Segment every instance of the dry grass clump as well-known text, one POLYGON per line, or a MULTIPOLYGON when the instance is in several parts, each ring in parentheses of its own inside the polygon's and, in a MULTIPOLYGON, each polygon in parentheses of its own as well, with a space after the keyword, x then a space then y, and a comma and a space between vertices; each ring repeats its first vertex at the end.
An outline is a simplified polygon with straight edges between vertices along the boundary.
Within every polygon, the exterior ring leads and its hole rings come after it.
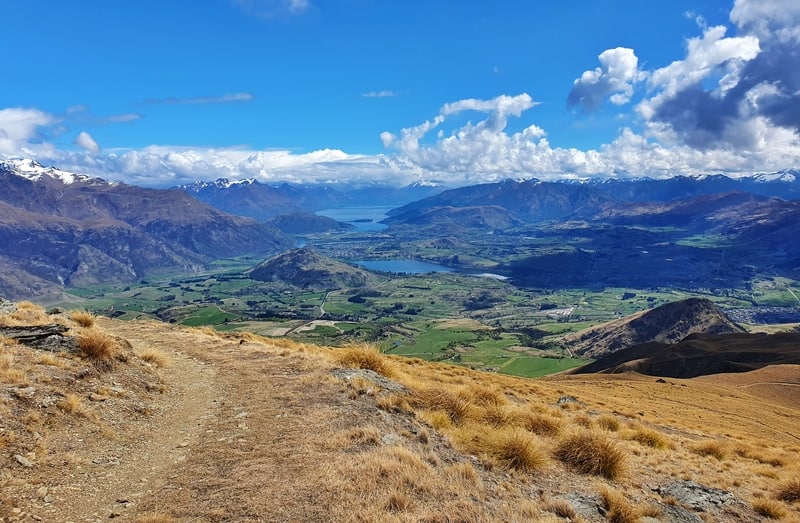
POLYGON ((527 430, 541 436, 556 436, 562 431, 562 421, 558 418, 542 414, 529 413, 529 414, 523 417, 522 426, 527 430))
POLYGON ((46 352, 44 353, 38 354, 34 360, 34 363, 42 365, 58 367, 64 367, 66 362, 62 359, 51 353, 46 352))
POLYGON ((26 373, 23 369, 15 367, 14 354, 11 352, 0 348, 0 375, 0 383, 12 385, 24 385, 28 383, 26 373))
POLYGON ((488 408, 493 407, 498 408, 507 405, 508 401, 505 396, 504 393, 496 388, 476 384, 469 387, 469 391, 473 402, 477 405, 483 406, 488 408))
POLYGON ((454 463, 445 470, 445 474, 457 482, 473 486, 479 485, 481 482, 480 477, 474 467, 469 463, 454 463))
POLYGON ((474 407, 470 396, 465 394, 438 387, 434 388, 423 389, 418 391, 410 398, 410 404, 417 409, 423 409, 432 412, 439 412, 444 414, 452 423, 457 424, 461 422, 471 415, 471 411, 474 407))
POLYGON ((565 499, 557 499, 553 500, 546 500, 543 509, 548 512, 553 514, 561 518, 565 518, 571 521, 576 520, 577 514, 573 506, 565 499))
POLYGON ((624 473, 626 464, 626 456, 616 443, 601 434, 589 431, 570 434, 560 441, 557 446, 554 454, 556 458, 570 467, 582 473, 598 475, 610 479, 616 479, 624 473))
POLYGON ((779 500, 786 502, 796 502, 800 501, 800 477, 795 477, 780 486, 775 496, 779 500))
POLYGON ((157 349, 149 347, 136 352, 136 356, 141 359, 158 367, 168 367, 172 362, 169 356, 165 353, 157 349))
POLYGON ((16 304, 16 310, 4 315, 0 316, 0 325, 5 326, 31 326, 42 325, 53 322, 50 317, 42 307, 29 301, 21 301, 16 304))
POLYGON ((381 409, 388 412, 400 412, 404 411, 409 413, 412 409, 405 394, 390 394, 392 395, 379 396, 376 401, 376 406, 381 409))
POLYGON ((75 310, 70 313, 70 318, 75 322, 82 327, 87 328, 92 328, 95 324, 95 316, 91 313, 85 310, 75 310))
POLYGON ((752 501, 751 505, 755 512, 760 515, 769 519, 781 519, 787 514, 782 502, 766 498, 763 498, 752 501))
POLYGON ((338 350, 334 354, 334 359, 337 363, 347 367, 371 370, 386 377, 390 378, 396 376, 396 369, 394 364, 376 348, 369 345, 363 344, 361 345, 351 345, 338 350))
POLYGON ((490 405, 483 410, 481 414, 481 421, 487 425, 496 428, 519 424, 520 418, 520 414, 515 408, 501 405, 490 405))
POLYGON ((116 355, 117 349, 116 341, 111 337, 102 331, 95 329, 87 329, 77 336, 78 343, 83 355, 89 359, 97 363, 110 364, 116 355))
POLYGON ((618 431, 620 427, 620 423, 619 420, 612 416, 602 416, 595 421, 598 427, 604 430, 614 432, 618 431))
POLYGON ((769 452, 764 452, 761 450, 754 450, 748 445, 738 445, 734 450, 735 454, 740 457, 753 460, 763 464, 769 465, 773 467, 782 467, 786 465, 785 460, 781 457, 769 452))
POLYGON ((608 488, 603 488, 600 492, 603 507, 606 511, 606 519, 611 523, 636 523, 641 516, 639 510, 626 499, 623 494, 608 488))
POLYGON ((396 491, 391 493, 386 504, 386 510, 390 512, 406 512, 412 510, 414 506, 413 499, 405 493, 396 491))
POLYGON ((673 447, 671 443, 661 432, 641 426, 636 426, 631 429, 632 430, 624 435, 625 439, 635 441, 645 446, 657 449, 665 449, 673 447))
POLYGON ((527 472, 543 468, 548 462, 546 454, 541 450, 535 437, 527 431, 518 428, 496 429, 488 429, 484 426, 476 425, 456 432, 454 435, 457 441, 468 451, 479 455, 492 464, 497 464, 503 467, 527 472))
POLYGON ((381 441, 381 433, 376 427, 371 426, 369 427, 358 427, 351 429, 345 433, 344 437, 350 442, 357 445, 378 445, 381 441))
POLYGON ((91 417, 91 410, 85 404, 80 397, 74 394, 69 393, 58 403, 58 407, 64 412, 87 418, 91 417))
POLYGON ((709 456, 721 461, 725 459, 729 454, 729 448, 725 443, 717 440, 707 440, 696 444, 691 447, 691 451, 702 456, 709 456))
POLYGON ((406 447, 396 446, 389 447, 379 447, 359 456, 352 465, 357 476, 353 478, 354 485, 358 490, 368 489, 372 490, 376 484, 398 492, 410 492, 421 495, 434 492, 432 480, 434 476, 433 468, 422 457, 406 447))
POLYGON ((204 326, 198 326, 196 327, 190 327, 189 329, 194 332, 198 332, 204 334, 208 336, 219 338, 223 336, 223 334, 216 330, 210 327, 204 326))

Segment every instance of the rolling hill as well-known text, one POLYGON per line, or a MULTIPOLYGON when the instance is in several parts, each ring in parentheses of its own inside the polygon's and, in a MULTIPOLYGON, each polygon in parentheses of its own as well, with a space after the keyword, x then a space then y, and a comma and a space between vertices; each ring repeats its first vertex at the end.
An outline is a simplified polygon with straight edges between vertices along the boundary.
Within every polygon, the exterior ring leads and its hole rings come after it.
POLYGON ((690 298, 688 299, 669 303, 616 320, 591 327, 564 337, 563 344, 578 354, 594 358, 599 358, 635 345, 652 342, 671 343, 681 340, 692 334, 701 333, 712 335, 745 332, 733 322, 712 301, 702 298, 690 298))
POLYGON ((252 279, 262 281, 274 281, 297 287, 325 290, 354 287, 362 287, 375 277, 369 272, 321 255, 315 251, 305 248, 292 250, 279 254, 261 262, 246 273, 252 279))
POLYGON ((690 378, 712 374, 748 372, 772 365, 800 365, 800 334, 794 333, 760 334, 738 333, 722 334, 692 334, 675 343, 651 342, 631 346, 604 356, 594 362, 570 371, 575 374, 637 372, 645 375, 679 378, 690 378))

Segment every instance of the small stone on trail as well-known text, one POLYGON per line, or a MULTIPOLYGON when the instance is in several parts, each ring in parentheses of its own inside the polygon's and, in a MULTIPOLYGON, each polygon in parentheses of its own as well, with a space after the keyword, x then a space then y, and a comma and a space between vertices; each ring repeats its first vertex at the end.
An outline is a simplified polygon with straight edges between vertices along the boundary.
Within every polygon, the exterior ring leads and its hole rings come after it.
POLYGON ((29 468, 31 468, 35 465, 32 461, 25 457, 19 454, 17 454, 13 456, 17 462, 24 467, 29 468))

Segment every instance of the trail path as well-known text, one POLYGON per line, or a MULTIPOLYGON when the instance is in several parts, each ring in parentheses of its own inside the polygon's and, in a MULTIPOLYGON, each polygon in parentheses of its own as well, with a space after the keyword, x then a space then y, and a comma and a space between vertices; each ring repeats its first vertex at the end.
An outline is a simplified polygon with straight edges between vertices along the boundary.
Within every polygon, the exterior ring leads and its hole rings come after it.
POLYGON ((89 463, 69 479, 69 488, 78 495, 59 495, 45 521, 133 521, 137 515, 166 513, 195 521, 316 521, 329 519, 323 464, 332 437, 331 431, 358 417, 351 402, 346 402, 336 384, 327 373, 327 366, 301 357, 269 353, 256 344, 245 344, 152 323, 143 330, 139 324, 100 320, 103 330, 129 340, 137 351, 149 346, 169 354, 174 363, 163 371, 168 390, 158 400, 150 424, 129 424, 124 436, 88 447, 80 460, 89 463))

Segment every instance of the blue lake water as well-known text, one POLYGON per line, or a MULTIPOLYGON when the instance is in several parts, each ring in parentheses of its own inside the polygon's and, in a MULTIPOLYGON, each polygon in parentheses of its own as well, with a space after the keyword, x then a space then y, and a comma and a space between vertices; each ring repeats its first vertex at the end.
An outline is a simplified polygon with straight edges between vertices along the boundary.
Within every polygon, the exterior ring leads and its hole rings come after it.
POLYGON ((357 231, 379 231, 385 229, 386 225, 377 223, 387 217, 387 212, 394 208, 394 206, 361 206, 357 207, 350 207, 327 209, 317 211, 316 214, 334 219, 340 222, 350 223, 355 226, 357 231))

